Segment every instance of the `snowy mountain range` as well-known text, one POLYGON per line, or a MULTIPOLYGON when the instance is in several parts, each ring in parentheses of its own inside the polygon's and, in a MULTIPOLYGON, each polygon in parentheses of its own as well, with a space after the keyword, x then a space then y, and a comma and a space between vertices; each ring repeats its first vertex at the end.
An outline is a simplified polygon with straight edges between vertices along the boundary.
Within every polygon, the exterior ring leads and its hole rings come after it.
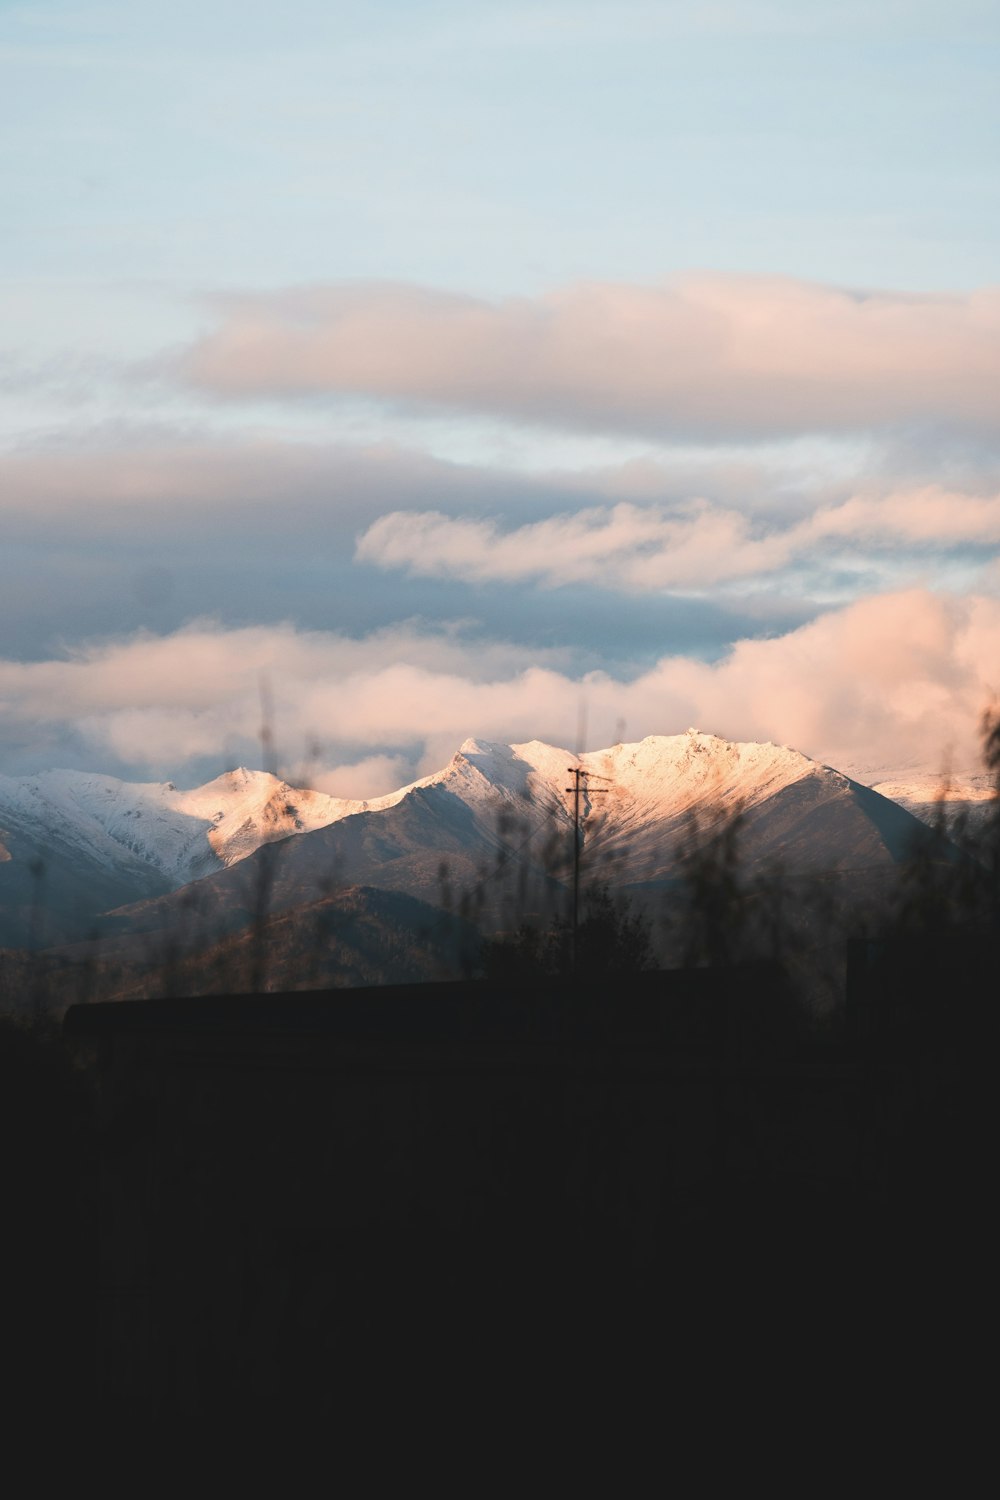
POLYGON ((392 801, 391 796, 374 803, 334 798, 312 790, 293 788, 270 773, 239 768, 195 789, 180 790, 171 783, 132 783, 94 773, 54 770, 23 778, 0 777, 0 945, 24 940, 34 927, 39 941, 82 932, 98 913, 138 899, 167 893, 242 860, 268 842, 319 828, 350 814, 392 801))
POLYGON ((573 767, 582 771, 581 816, 584 864, 591 873, 632 888, 673 880, 692 815, 709 825, 741 809, 741 862, 750 871, 779 862, 788 871, 875 871, 902 859, 922 828, 900 802, 928 814, 933 782, 891 783, 895 801, 784 746, 731 742, 693 731, 578 755, 540 742, 510 745, 468 739, 445 769, 380 798, 357 802, 291 786, 268 773, 239 768, 193 790, 179 790, 171 783, 130 783, 90 773, 53 771, 22 779, 0 777, 0 946, 39 946, 84 937, 107 911, 116 917, 99 923, 102 932, 144 932, 189 919, 194 894, 201 917, 229 930, 245 922, 266 884, 269 909, 278 912, 324 898, 335 887, 367 885, 446 907, 461 900, 486 927, 503 926, 514 903, 533 910, 555 901, 570 877, 573 848, 573 767))

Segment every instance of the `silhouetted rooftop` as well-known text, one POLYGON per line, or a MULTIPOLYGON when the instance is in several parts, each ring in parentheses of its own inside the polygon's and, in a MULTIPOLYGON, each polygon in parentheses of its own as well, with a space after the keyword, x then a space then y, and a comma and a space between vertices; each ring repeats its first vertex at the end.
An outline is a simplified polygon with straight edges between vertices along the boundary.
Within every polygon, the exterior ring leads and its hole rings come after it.
POLYGON ((65 1015, 65 1033, 80 1038, 176 1031, 233 1035, 313 1033, 346 1040, 412 1044, 586 1039, 682 1041, 698 1047, 723 1045, 731 1014, 767 1011, 783 992, 783 975, 771 964, 737 968, 659 971, 580 982, 541 979, 528 982, 459 981, 368 988, 247 995, 193 997, 73 1005, 65 1015))

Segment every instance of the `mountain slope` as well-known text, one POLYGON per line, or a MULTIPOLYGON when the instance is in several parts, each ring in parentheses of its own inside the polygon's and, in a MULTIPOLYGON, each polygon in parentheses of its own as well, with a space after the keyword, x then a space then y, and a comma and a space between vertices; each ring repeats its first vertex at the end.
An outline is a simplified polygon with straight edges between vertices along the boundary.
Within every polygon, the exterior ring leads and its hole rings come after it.
POLYGON ((173 895, 144 901, 112 915, 104 931, 123 942, 166 927, 200 923, 206 931, 234 931, 269 912, 280 912, 321 898, 337 887, 362 884, 409 894, 443 909, 465 897, 464 913, 496 931, 527 913, 562 913, 573 861, 573 765, 580 765, 591 784, 581 795, 584 877, 635 887, 667 883, 678 876, 680 854, 695 815, 704 831, 740 810, 742 868, 750 875, 778 860, 792 876, 821 870, 869 874, 889 871, 928 831, 906 811, 848 778, 782 746, 731 743, 691 730, 687 735, 654 738, 580 756, 537 742, 511 746, 469 739, 444 770, 311 832, 260 849, 235 867, 214 873, 173 895))
POLYGON ((130 784, 110 777, 60 770, 22 779, 0 778, 0 944, 42 946, 85 938, 100 912, 119 912, 101 931, 123 937, 169 927, 213 933, 237 930, 270 911, 286 911, 346 886, 365 885, 407 894, 444 908, 457 906, 491 930, 508 926, 522 915, 564 912, 574 854, 572 767, 580 767, 583 878, 651 889, 677 878, 679 855, 697 822, 703 836, 739 809, 741 866, 749 873, 779 861, 789 872, 886 870, 902 858, 922 828, 907 811, 872 790, 783 746, 733 743, 691 731, 582 755, 536 741, 509 745, 469 739, 444 769, 376 800, 352 801, 292 787, 270 774, 239 768, 189 791, 167 783, 130 784))
POLYGON ((871 780, 872 789, 903 807, 929 826, 936 826, 939 820, 949 834, 961 832, 975 838, 986 830, 996 812, 996 791, 992 776, 986 772, 947 776, 939 772, 919 770, 871 780))
POLYGON ((584 848, 619 862, 623 877, 634 883, 674 878, 678 869, 678 851, 691 835, 690 821, 696 817, 703 835, 739 811, 742 821, 739 843, 742 866, 747 873, 779 860, 794 873, 896 864, 922 834, 911 815, 837 772, 781 745, 730 742, 691 731, 681 736, 652 738, 581 757, 581 764, 594 775, 605 777, 606 795, 588 802, 588 834, 584 848))
POLYGON ((319 792, 293 788, 269 773, 238 768, 192 790, 180 790, 171 783, 129 783, 106 775, 56 770, 25 778, 0 777, 0 943, 56 941, 83 935, 97 913, 139 899, 169 892, 248 857, 264 843, 320 827, 370 807, 392 802, 392 796, 373 803, 335 798, 319 792))

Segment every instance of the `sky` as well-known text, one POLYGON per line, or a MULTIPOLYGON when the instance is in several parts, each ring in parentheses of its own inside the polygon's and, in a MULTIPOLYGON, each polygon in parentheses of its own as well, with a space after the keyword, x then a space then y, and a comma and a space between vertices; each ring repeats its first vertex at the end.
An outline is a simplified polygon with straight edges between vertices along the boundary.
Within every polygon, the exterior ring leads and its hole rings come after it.
POLYGON ((0 775, 61 766, 192 785, 236 764, 264 764, 341 796, 377 795, 444 765, 467 736, 588 748, 687 729, 785 743, 846 770, 974 764, 980 716, 1000 692, 1000 19, 994 0, 774 0, 535 3, 176 0, 0 1, 0 775))

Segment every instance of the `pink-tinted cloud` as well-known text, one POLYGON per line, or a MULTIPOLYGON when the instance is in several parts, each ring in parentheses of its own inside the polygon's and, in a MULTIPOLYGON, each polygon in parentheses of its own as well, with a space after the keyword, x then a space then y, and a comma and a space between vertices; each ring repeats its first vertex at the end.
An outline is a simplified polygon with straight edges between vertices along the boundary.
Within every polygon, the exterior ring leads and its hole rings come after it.
POLYGON ((990 549, 1000 544, 1000 496, 978 497, 928 487, 910 492, 857 496, 781 524, 757 521, 740 510, 697 500, 674 506, 620 504, 583 508, 505 531, 493 520, 449 517, 439 512, 393 512, 380 517, 358 538, 357 555, 360 560, 426 577, 459 577, 469 581, 513 581, 531 579, 552 586, 585 582, 635 592, 698 587, 771 573, 835 545, 947 550, 972 543, 990 549))
POLYGON ((358 800, 379 796, 396 790, 407 783, 410 777, 410 766, 405 756, 378 754, 347 764, 302 764, 297 781, 306 780, 311 787, 336 797, 358 800))
POLYGON ((358 559, 424 576, 457 576, 471 581, 536 579, 550 585, 586 582, 638 591, 699 585, 771 570, 786 561, 790 550, 783 536, 755 539, 746 516, 696 500, 670 510, 622 503, 612 507, 593 507, 535 522, 505 533, 492 521, 449 518, 439 513, 393 513, 379 518, 357 542, 358 559))
POLYGON ((885 496, 861 495, 852 497, 841 504, 817 510, 802 534, 805 541, 831 537, 919 546, 951 547, 970 544, 991 547, 1000 543, 1000 494, 974 495, 930 485, 920 488, 891 492, 885 496))
POLYGON ((341 794, 377 795, 403 779, 404 758, 412 774, 443 765, 466 736, 574 743, 581 702, 587 704, 591 745, 613 742, 624 719, 628 737, 677 732, 692 724, 734 739, 772 739, 837 765, 939 763, 950 750, 958 767, 974 763, 978 718, 1000 684, 1000 600, 985 597, 959 598, 913 590, 863 600, 777 638, 740 641, 723 660, 712 664, 666 655, 638 678, 624 682, 602 671, 572 678, 553 661, 531 664, 518 649, 410 632, 383 632, 361 641, 284 627, 229 630, 203 625, 163 638, 142 637, 78 654, 72 660, 0 664, 0 696, 5 734, 74 722, 88 738, 95 754, 179 777, 187 761, 213 755, 220 765, 259 760, 260 680, 264 675, 274 697, 274 722, 283 768, 294 775, 318 741, 323 787, 341 794))
POLYGON ((226 300, 220 325, 190 351, 183 365, 189 379, 227 395, 353 393, 555 424, 663 435, 681 433, 727 437, 869 430, 917 424, 996 431, 1000 422, 1000 290, 993 288, 963 295, 860 293, 778 277, 695 275, 657 285, 582 284, 539 297, 489 301, 393 284, 308 289, 226 300))

